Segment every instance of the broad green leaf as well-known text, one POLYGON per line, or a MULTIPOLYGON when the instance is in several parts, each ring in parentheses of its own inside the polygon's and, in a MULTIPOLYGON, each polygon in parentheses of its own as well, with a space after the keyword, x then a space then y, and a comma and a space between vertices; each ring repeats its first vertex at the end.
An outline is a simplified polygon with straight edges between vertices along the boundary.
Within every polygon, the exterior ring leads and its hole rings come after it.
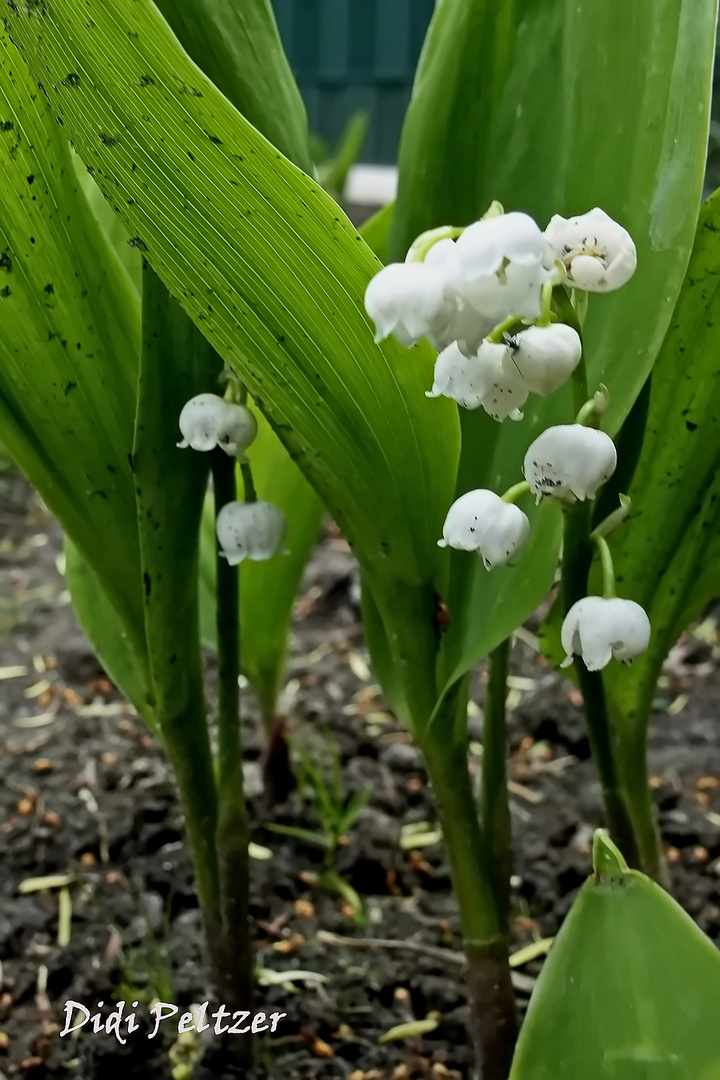
POLYGON ((132 704, 148 725, 157 731, 152 685, 145 655, 133 648, 124 625, 109 600, 106 592, 86 559, 81 556, 67 535, 65 541, 65 576, 76 616, 106 673, 132 704))
POLYGON ((53 112, 154 268, 221 355, 243 379, 349 539, 373 585, 418 716, 426 715, 436 695, 433 670, 436 647, 432 618, 439 529, 452 495, 458 451, 457 419, 450 403, 424 400, 431 367, 431 350, 418 347, 409 355, 391 342, 376 348, 362 304, 364 289, 379 264, 335 203, 261 137, 183 54, 149 0, 92 2, 79 9, 73 0, 57 0, 41 14, 12 9, 7 21, 32 75, 44 85, 53 112))
MULTIPOLYGON (((303 104, 282 48, 269 0, 250 0, 240 7, 213 0, 164 0, 158 5, 189 54, 245 117, 292 161, 307 172, 311 172, 306 116, 303 104)), ((317 533, 322 507, 319 499, 261 416, 260 433, 249 454, 260 497, 281 506, 290 522, 286 557, 263 565, 246 563, 241 572, 240 604, 242 669, 257 691, 266 721, 271 723, 283 671, 289 622, 300 576, 317 533)), ((208 498, 204 518, 200 587, 202 631, 205 642, 215 642, 215 558, 214 503, 208 498)))
POLYGON ((313 172, 309 154, 307 119, 304 104, 283 50, 270 0, 246 0, 230 3, 225 0, 158 0, 158 6, 187 52, 218 88, 273 145, 307 173, 313 172))
POLYGON ((631 489, 632 509, 625 523, 609 539, 615 563, 619 593, 644 605, 651 619, 652 633, 650 648, 629 667, 614 665, 605 670, 605 683, 612 710, 621 731, 644 733, 662 663, 678 636, 711 599, 720 594, 720 569, 718 538, 720 527, 720 263, 720 194, 716 194, 704 206, 686 278, 668 333, 654 368, 645 440, 631 489))
MULTIPOLYGON (((440 224, 465 224, 481 215, 493 199, 533 215, 543 227, 553 213, 572 215, 599 205, 629 229, 638 247, 638 270, 633 281, 613 295, 592 297, 586 328, 586 349, 592 389, 602 380, 611 388, 611 407, 604 424, 611 433, 617 431, 646 378, 664 336, 684 274, 696 223, 704 166, 715 33, 716 0, 550 0, 544 3, 522 0, 499 7, 493 0, 445 0, 437 5, 419 65, 400 150, 400 175, 391 249, 393 258, 401 258, 417 233, 440 224)), ((497 492, 518 481, 524 451, 541 429, 573 416, 569 393, 561 392, 548 399, 530 399, 523 424, 507 424, 484 445, 487 430, 471 438, 463 456, 477 471, 463 469, 470 487, 490 477, 497 492)), ((472 613, 466 647, 448 635, 444 668, 459 673, 496 645, 500 633, 485 616, 497 581, 478 567, 471 583, 453 555, 453 572, 463 588, 450 584, 449 595, 465 594, 472 613)), ((538 574, 523 603, 520 582, 512 570, 504 575, 502 610, 511 605, 518 621, 528 614, 551 579, 547 572, 556 554, 556 523, 535 522, 538 574)), ((464 441, 474 422, 487 429, 485 420, 471 416, 463 426, 464 441)))
POLYGON ((114 212, 78 156, 73 151, 72 159, 76 174, 91 210, 96 218, 110 246, 115 252, 128 275, 139 298, 142 291, 142 257, 140 251, 128 243, 130 237, 121 219, 114 212))
MULTIPOLYGON (((258 437, 247 452, 259 498, 277 504, 288 517, 288 532, 282 553, 265 563, 243 562, 240 573, 241 667, 258 693, 265 721, 269 723, 273 718, 285 660, 288 626, 303 569, 317 537, 322 513, 322 504, 264 418, 260 415, 258 437)), ((201 606, 203 639, 206 644, 215 644, 215 539, 213 501, 208 498, 204 514, 201 575, 201 606)))
POLYGON ((720 1080, 720 1028, 716 1022, 720 1003, 720 953, 666 892, 637 871, 626 871, 617 880, 590 879, 582 888, 552 947, 530 1001, 513 1062, 510 1080, 673 1080, 720 1080))
POLYGON ((42 496, 105 591, 126 632, 129 649, 140 658, 144 652, 144 628, 130 456, 132 445, 139 331, 137 298, 79 189, 64 131, 51 116, 45 97, 29 77, 5 30, 0 29, 0 429, 3 443, 42 496))

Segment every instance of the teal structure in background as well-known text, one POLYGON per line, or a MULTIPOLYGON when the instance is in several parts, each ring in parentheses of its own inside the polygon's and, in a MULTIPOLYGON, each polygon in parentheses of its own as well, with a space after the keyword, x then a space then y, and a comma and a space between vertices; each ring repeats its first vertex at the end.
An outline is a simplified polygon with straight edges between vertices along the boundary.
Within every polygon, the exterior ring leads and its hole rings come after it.
POLYGON ((402 123, 410 96, 416 64, 434 7, 434 0, 272 0, 284 46, 306 102, 310 127, 333 146, 353 112, 362 109, 370 115, 370 127, 362 161, 388 164, 395 162, 402 123))

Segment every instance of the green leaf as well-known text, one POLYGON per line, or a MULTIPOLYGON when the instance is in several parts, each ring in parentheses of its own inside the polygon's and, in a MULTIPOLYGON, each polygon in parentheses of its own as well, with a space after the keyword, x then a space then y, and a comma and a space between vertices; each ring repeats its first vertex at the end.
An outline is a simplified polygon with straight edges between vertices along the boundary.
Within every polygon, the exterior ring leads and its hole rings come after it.
POLYGON ((644 733, 661 664, 682 631, 720 591, 720 547, 717 539, 720 528, 720 247, 720 193, 705 204, 686 278, 669 331, 654 367, 645 441, 631 488, 632 509, 626 521, 609 539, 615 565, 619 594, 638 601, 648 612, 652 627, 651 647, 629 667, 612 664, 603 675, 612 712, 622 733, 644 733))
POLYGON ((177 715, 194 715, 196 727, 205 710, 200 649, 198 599, 198 553, 200 520, 209 471, 209 455, 179 448, 178 418, 183 405, 197 393, 216 391, 221 367, 220 359, 148 266, 143 269, 143 336, 133 460, 148 655, 160 724, 173 723, 177 715))
POLYGON ((145 655, 133 647, 122 621, 111 604, 99 578, 95 575, 88 561, 81 556, 72 541, 65 536, 66 580, 75 613, 99 660, 109 677, 129 700, 148 725, 157 729, 151 680, 145 655))
POLYGON ((132 475, 130 465, 138 363, 139 315, 137 297, 79 190, 65 133, 52 117, 44 97, 27 73, 5 30, 0 29, 0 394, 0 424, 4 444, 58 519, 108 598, 127 635, 128 649, 138 658, 144 654, 144 628, 132 475))
MULTIPOLYGON (((261 414, 257 438, 247 453, 259 498, 274 503, 284 511, 288 520, 288 532, 282 553, 264 563, 243 562, 240 574, 241 667, 258 694, 265 722, 271 723, 284 668, 288 627, 304 566, 317 538, 323 508, 320 500, 288 455, 281 443, 261 414)), ((215 646, 215 551, 214 512, 212 501, 208 499, 204 515, 201 575, 201 606, 204 643, 215 646)))
POLYGON ((269 141, 307 173, 312 173, 308 142, 307 118, 303 101, 284 53, 270 0, 244 0, 240 3, 229 3, 225 0, 158 0, 158 6, 187 52, 219 89, 269 141))
MULTIPOLYGON (((214 0, 164 0, 158 5, 189 54, 242 113, 264 135, 298 166, 311 173, 305 109, 282 48, 272 8, 268 0, 249 0, 241 8, 214 0)), ((246 563, 241 572, 240 606, 242 669, 257 690, 266 724, 272 722, 284 664, 289 620, 303 567, 315 540, 322 510, 321 503, 266 422, 261 421, 259 435, 249 454, 259 496, 283 508, 289 519, 287 558, 274 559, 268 564, 246 563)), ((215 556, 214 505, 208 500, 204 517, 201 577, 201 614, 204 641, 215 641, 215 556)))
MULTIPOLYGON (((611 388, 611 405, 604 424, 611 433, 617 431, 647 377, 666 330, 684 274, 696 223, 704 167, 715 34, 716 0, 553 0, 540 4, 530 0, 500 6, 490 0, 445 0, 436 7, 419 66, 401 143, 399 187, 391 245, 392 257, 400 259, 419 232, 444 224, 465 225, 483 213, 493 199, 533 215, 544 226, 552 214, 576 215, 598 204, 629 229, 638 247, 638 270, 633 280, 616 294, 591 297, 585 335, 591 390, 602 380, 611 388)), ((454 554, 446 596, 457 627, 467 619, 467 639, 449 629, 442 670, 458 675, 497 644, 505 627, 495 626, 487 613, 493 603, 504 612, 512 608, 517 621, 528 615, 550 584, 557 547, 557 521, 533 519, 533 545, 501 582, 478 565, 472 575, 454 554), (537 574, 528 591, 525 569, 537 559, 537 574)), ((569 421, 573 414, 569 389, 546 399, 530 398, 522 424, 505 424, 493 434, 486 419, 473 414, 463 421, 463 490, 487 483, 500 493, 518 480, 526 446, 549 424, 569 421)))
POLYGON ((514 1058, 510 1080, 656 1080, 717 1080, 720 1076, 720 1029, 716 1021, 720 1002, 720 953, 667 893, 639 872, 624 870, 616 863, 612 875, 592 877, 583 887, 553 945, 532 996, 514 1058))
POLYGON ((135 431, 132 454, 145 616, 147 654, 157 723, 180 789, 196 870, 198 888, 204 911, 214 913, 217 897, 217 791, 207 724, 199 627, 198 568, 199 526, 209 467, 209 455, 178 448, 178 417, 185 402, 199 392, 213 391, 221 369, 220 359, 147 264, 143 268, 142 344, 135 431))
POLYGON ((434 579, 440 561, 436 541, 452 494, 458 451, 458 423, 451 403, 426 401, 423 392, 431 375, 432 351, 418 347, 409 354, 391 342, 376 348, 362 304, 364 289, 379 264, 335 203, 269 145, 187 59, 149 0, 115 0, 78 7, 72 0, 56 0, 42 15, 10 10, 10 30, 35 78, 44 84, 52 110, 162 280, 225 359, 243 379, 348 538, 373 585, 417 716, 427 715, 435 699, 434 661, 437 648, 432 624, 434 579))

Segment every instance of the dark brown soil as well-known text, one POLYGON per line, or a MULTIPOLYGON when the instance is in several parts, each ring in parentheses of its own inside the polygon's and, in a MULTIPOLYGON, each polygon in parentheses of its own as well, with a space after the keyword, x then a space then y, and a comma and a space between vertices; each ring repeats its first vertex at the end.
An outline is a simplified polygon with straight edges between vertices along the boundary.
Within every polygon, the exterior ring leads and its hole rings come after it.
MULTIPOLYGON (((182 1005, 211 998, 180 812, 164 756, 101 672, 74 620, 58 567, 61 547, 57 528, 24 482, 7 473, 0 476, 0 843, 3 854, 0 889, 0 1075, 57 1078, 167 1077, 169 1039, 130 1038, 124 1048, 107 1034, 57 1037, 66 999, 94 1003, 122 997, 148 1003, 157 994, 182 1005), (20 894, 22 881, 46 874, 71 874, 72 931, 69 945, 58 945, 58 889, 20 894)), ((425 821, 434 830, 434 810, 418 751, 387 711, 372 681, 360 634, 354 564, 342 540, 330 532, 312 560, 298 605, 285 702, 293 738, 316 754, 330 737, 339 750, 346 789, 372 789, 372 798, 339 854, 336 869, 366 900, 365 924, 359 925, 346 901, 320 891, 311 882, 322 861, 318 848, 268 830, 271 823, 317 828, 317 822, 297 793, 270 812, 262 800, 259 763, 263 744, 249 690, 245 694, 248 777, 256 843, 272 851, 269 861, 253 861, 252 901, 258 964, 265 973, 304 970, 324 977, 258 988, 258 1008, 288 1013, 276 1036, 259 1038, 257 1074, 292 1080, 316 1077, 390 1080, 468 1075, 466 1008, 455 911, 440 843, 408 850, 399 844, 402 827, 425 821), (434 1031, 412 1042, 377 1042, 390 1027, 434 1011, 442 1018, 434 1031), (398 946, 348 947, 324 935, 391 940, 398 946)), ((573 689, 544 665, 527 639, 513 653, 511 800, 515 833, 514 932, 516 947, 555 933, 589 867, 590 834, 602 820, 599 793, 573 689)), ((719 640, 714 620, 708 619, 674 651, 659 693, 652 745, 653 780, 677 898, 711 936, 720 937, 720 809, 719 640)), ((212 1039, 196 1077, 236 1075, 212 1039)), ((517 970, 520 999, 524 1003, 539 968, 539 959, 517 970)), ((471 721, 473 739, 482 734, 480 709, 471 721)), ((474 697, 482 702, 482 671, 474 697)))

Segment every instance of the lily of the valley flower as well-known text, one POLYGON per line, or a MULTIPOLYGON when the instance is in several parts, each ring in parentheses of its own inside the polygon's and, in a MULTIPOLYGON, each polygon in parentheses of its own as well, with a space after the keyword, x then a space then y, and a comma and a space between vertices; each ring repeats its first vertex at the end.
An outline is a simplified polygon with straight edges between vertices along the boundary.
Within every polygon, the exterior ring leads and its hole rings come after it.
POLYGON ((509 351, 504 362, 507 371, 518 374, 532 392, 542 396, 552 393, 565 383, 579 363, 582 351, 581 339, 575 329, 565 324, 558 323, 546 326, 533 326, 508 339, 509 351))
POLYGON ((194 450, 208 452, 218 446, 231 456, 241 456, 257 435, 257 422, 252 412, 243 405, 230 403, 213 393, 202 393, 192 398, 184 405, 179 418, 179 425, 183 440, 176 445, 181 448, 190 447, 194 450))
POLYGON ((443 529, 443 538, 437 546, 478 553, 482 558, 486 569, 505 564, 526 537, 529 527, 528 517, 516 506, 507 502, 490 490, 478 489, 464 494, 452 504, 446 518, 443 529))
POLYGON ((561 630, 561 643, 567 655, 562 667, 570 666, 574 655, 581 657, 588 670, 593 671, 602 670, 613 658, 624 661, 629 661, 647 649, 650 640, 651 626, 645 610, 634 601, 613 597, 588 596, 572 605, 563 622, 561 630))
POLYGON ((375 342, 379 343, 392 334, 407 348, 426 336, 433 340, 441 338, 446 332, 456 309, 456 304, 447 294, 446 280, 442 269, 430 263, 409 262, 405 263, 392 263, 382 269, 368 284, 365 294, 365 309, 376 326, 375 342))
POLYGON ((598 489, 615 471, 617 460, 616 450, 612 439, 604 432, 578 424, 552 426, 546 429, 530 446, 524 458, 523 475, 539 500, 543 496, 566 500, 576 499, 580 501, 594 497, 598 489))
POLYGON ((219 512, 216 523, 216 533, 222 553, 231 565, 237 565, 247 558, 253 561, 264 561, 276 554, 284 539, 287 524, 284 513, 274 504, 260 501, 250 502, 235 501, 226 504, 219 512))
POLYGON ((551 273, 544 266, 546 247, 543 235, 534 220, 526 214, 514 212, 478 221, 466 228, 455 244, 460 273, 452 283, 461 300, 476 312, 483 324, 483 336, 511 315, 529 319, 536 319, 540 312, 542 286, 551 273))
POLYGON ((637 257, 635 245, 628 232, 604 211, 597 207, 586 213, 569 219, 556 214, 550 221, 545 232, 547 247, 546 261, 560 260, 564 264, 569 284, 579 289, 590 292, 609 292, 621 287, 632 277, 637 265, 637 257))
POLYGON ((505 361, 509 351, 506 345, 483 342, 476 355, 468 358, 461 352, 456 343, 450 345, 440 353, 436 361, 433 387, 425 395, 432 398, 443 396, 451 398, 464 408, 472 410, 481 406, 494 420, 501 421, 509 416, 514 419, 520 419, 522 414, 518 411, 528 397, 528 388, 519 373, 505 361))

